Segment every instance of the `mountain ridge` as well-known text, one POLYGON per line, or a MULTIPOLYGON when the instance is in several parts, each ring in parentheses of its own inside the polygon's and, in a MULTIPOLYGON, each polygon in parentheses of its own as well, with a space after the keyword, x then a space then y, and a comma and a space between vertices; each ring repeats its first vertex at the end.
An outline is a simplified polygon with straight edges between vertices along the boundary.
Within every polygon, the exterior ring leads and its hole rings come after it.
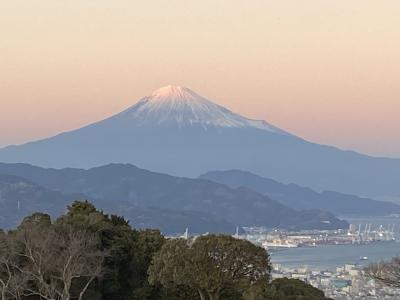
POLYGON ((191 232, 202 233, 208 231, 220 233, 233 233, 236 226, 224 220, 203 212, 189 211, 181 211, 148 207, 143 207, 131 204, 125 201, 116 200, 112 201, 98 198, 90 197, 81 193, 65 193, 53 190, 35 183, 34 182, 18 176, 5 174, 0 174, 0 229, 7 229, 15 228, 21 221, 25 217, 37 212, 43 212, 48 214, 55 218, 64 213, 68 205, 77 200, 88 200, 107 213, 123 215, 135 228, 140 229, 152 228, 158 229, 167 234, 183 232, 186 227, 190 228, 191 232))
POLYGON ((110 207, 119 203, 124 203, 131 206, 188 212, 206 213, 232 224, 240 226, 260 226, 299 229, 322 229, 347 228, 347 222, 339 220, 329 213, 317 210, 297 211, 267 197, 246 188, 233 189, 223 185, 207 180, 176 177, 146 170, 127 164, 111 164, 87 170, 79 169, 45 169, 24 164, 0 164, 0 173, 6 173, 19 176, 24 176, 33 182, 52 190, 66 194, 77 193, 83 194, 92 199, 105 199, 110 207))
POLYGON ((379 201, 367 198, 362 198, 357 196, 339 193, 334 191, 323 191, 319 193, 309 188, 300 186, 296 184, 283 184, 271 179, 267 178, 248 172, 240 170, 228 170, 224 171, 210 171, 198 177, 216 182, 235 188, 242 187, 246 187, 265 195, 288 206, 299 210, 310 209, 320 209, 341 216, 345 215, 360 216, 382 216, 400 213, 400 205, 390 202, 379 201))

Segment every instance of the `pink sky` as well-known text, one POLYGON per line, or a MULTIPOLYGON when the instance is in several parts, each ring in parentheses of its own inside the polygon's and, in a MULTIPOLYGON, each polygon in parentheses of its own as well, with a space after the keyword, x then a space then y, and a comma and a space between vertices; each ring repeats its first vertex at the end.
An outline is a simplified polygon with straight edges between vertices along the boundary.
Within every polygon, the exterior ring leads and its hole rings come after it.
POLYGON ((187 86, 202 95, 248 117, 263 119, 306 139, 374 155, 400 157, 400 1, 396 0, 309 0, 249 1, 229 0, 177 1, 88 0, 83 1, 25 0, 14 0, 3 3, 0 14, 0 146, 37 139, 82 126, 120 111, 161 86, 172 84, 187 86))

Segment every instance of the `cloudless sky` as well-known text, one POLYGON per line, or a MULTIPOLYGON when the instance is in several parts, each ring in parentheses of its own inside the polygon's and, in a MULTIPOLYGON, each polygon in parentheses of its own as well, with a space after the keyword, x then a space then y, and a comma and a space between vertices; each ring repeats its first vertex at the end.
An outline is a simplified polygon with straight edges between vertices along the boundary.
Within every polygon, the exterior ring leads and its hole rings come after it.
POLYGON ((204 0, 200 1, 172 0, 137 1, 133 0, 4 0, 0 1, 0 146, 37 139, 82 126, 111 115, 135 103, 138 99, 167 84, 183 85, 214 101, 248 117, 262 119, 309 140, 375 155, 400 157, 400 0, 263 0, 204 0))

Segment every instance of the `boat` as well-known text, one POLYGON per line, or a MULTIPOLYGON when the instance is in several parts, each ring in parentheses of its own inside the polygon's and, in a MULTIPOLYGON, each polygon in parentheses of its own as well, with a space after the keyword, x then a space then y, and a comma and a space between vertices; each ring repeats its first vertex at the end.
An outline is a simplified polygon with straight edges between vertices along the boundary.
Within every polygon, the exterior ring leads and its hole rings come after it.
POLYGON ((267 241, 263 242, 262 245, 265 249, 271 249, 288 248, 297 248, 299 245, 297 243, 286 241, 288 240, 284 240, 278 239, 280 240, 267 241))
POLYGON ((368 257, 364 256, 359 258, 361 259, 360 260, 364 261, 370 259, 368 257))

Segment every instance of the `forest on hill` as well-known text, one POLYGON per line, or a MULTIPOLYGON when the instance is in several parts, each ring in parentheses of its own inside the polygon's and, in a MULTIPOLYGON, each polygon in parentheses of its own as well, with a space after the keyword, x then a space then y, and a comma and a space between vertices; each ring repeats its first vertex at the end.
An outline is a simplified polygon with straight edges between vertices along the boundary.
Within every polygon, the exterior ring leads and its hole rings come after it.
POLYGON ((288 279, 271 280, 270 272, 271 265, 268 253, 263 249, 244 240, 239 240, 227 235, 207 235, 186 239, 168 239, 155 230, 136 230, 122 217, 115 215, 108 215, 96 209, 91 203, 77 201, 68 207, 67 212, 54 220, 47 214, 38 212, 24 218, 17 228, 8 231, 0 230, 0 300, 44 299, 49 300, 95 300, 158 299, 162 300, 185 299, 217 300, 222 299, 255 300, 260 299, 325 299, 322 292, 300 281, 288 279))

